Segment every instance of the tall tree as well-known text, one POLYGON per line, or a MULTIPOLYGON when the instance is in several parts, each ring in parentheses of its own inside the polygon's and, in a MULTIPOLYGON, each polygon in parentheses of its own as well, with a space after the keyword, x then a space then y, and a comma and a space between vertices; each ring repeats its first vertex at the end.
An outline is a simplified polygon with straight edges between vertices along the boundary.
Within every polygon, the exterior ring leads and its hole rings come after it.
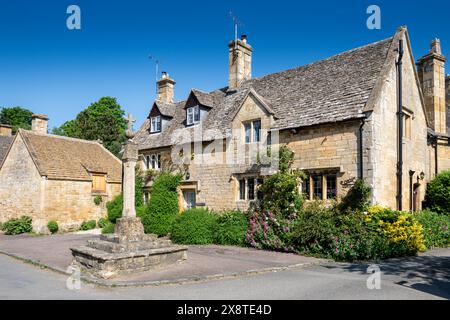
POLYGON ((27 129, 31 129, 31 125, 32 117, 33 112, 29 110, 22 107, 7 107, 1 108, 0 115, 0 123, 5 124, 11 125, 12 127, 13 134, 15 134, 19 128, 27 129))
POLYGON ((52 132, 55 134, 62 135, 89 140, 101 140, 106 148, 118 156, 122 144, 125 138, 124 134, 127 124, 124 117, 125 113, 117 102, 115 98, 109 97, 102 97, 77 115, 75 119, 66 122, 58 128, 54 128, 52 132))

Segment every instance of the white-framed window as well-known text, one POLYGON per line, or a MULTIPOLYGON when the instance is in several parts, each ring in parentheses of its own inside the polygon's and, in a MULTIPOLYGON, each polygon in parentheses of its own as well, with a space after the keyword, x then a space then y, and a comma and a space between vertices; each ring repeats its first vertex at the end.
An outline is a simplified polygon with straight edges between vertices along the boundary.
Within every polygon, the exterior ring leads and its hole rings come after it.
POLYGON ((248 121, 243 123, 244 131, 244 139, 245 143, 258 142, 262 141, 261 140, 261 121, 259 118, 258 120, 248 121))
POLYGON ((161 168, 161 155, 159 154, 154 154, 150 155, 147 155, 145 159, 146 159, 146 167, 147 169, 160 170, 161 168))
POLYGON ((198 123, 200 120, 200 111, 199 106, 193 106, 195 107, 191 107, 187 108, 186 113, 186 121, 187 125, 190 125, 198 123))
POLYGON ((160 132, 161 130, 161 116, 154 116, 156 117, 151 117, 151 125, 150 132, 160 132))

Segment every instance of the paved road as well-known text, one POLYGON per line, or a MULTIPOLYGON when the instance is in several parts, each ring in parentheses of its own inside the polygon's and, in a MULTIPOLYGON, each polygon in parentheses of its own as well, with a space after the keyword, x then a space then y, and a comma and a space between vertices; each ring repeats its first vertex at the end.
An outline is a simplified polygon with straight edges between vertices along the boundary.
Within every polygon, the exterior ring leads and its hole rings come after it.
POLYGON ((380 265, 381 271, 381 289, 367 289, 367 264, 342 264, 332 263, 238 278, 217 280, 208 282, 179 285, 171 285, 155 287, 109 288, 98 287, 83 283, 80 290, 67 290, 66 285, 66 276, 33 266, 0 254, 0 299, 450 299, 450 249, 440 249, 415 258, 391 260, 380 265))

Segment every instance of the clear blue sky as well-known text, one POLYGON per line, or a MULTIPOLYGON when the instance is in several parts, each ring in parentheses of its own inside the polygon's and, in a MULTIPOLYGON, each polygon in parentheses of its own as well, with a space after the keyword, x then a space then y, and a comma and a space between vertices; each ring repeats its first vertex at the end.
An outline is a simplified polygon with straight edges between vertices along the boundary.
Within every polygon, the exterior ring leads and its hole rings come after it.
POLYGON ((50 115, 50 127, 57 126, 72 118, 91 103, 106 95, 116 97, 125 110, 134 114, 139 126, 146 117, 155 94, 155 72, 153 62, 147 58, 150 53, 161 59, 161 70, 165 70, 176 80, 175 95, 177 100, 184 99, 192 86, 206 91, 227 86, 227 44, 234 36, 232 21, 229 15, 230 9, 244 24, 238 32, 247 34, 249 43, 254 47, 253 73, 255 77, 309 63, 355 47, 392 36, 398 26, 405 25, 409 28, 415 59, 427 53, 431 38, 440 37, 444 54, 450 55, 450 26, 448 19, 450 4, 448 0, 433 1, 432 10, 422 1, 310 1, 306 2, 277 0, 273 1, 176 1, 134 1, 60 0, 56 1, 0 0, 0 106, 23 106, 35 112, 50 115), (366 7, 375 3, 381 7, 381 30, 369 30, 366 26, 366 7), (81 30, 68 30, 66 26, 67 8, 71 3, 81 7, 81 30))

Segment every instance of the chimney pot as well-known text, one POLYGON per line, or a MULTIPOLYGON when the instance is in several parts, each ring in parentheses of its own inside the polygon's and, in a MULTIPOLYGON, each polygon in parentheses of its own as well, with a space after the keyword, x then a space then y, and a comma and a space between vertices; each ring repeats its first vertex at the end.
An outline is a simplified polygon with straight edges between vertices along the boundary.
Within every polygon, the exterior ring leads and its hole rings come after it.
POLYGON ((49 119, 47 115, 39 114, 33 114, 32 117, 32 131, 37 133, 46 134, 48 133, 48 121, 49 119))
POLYGON ((435 53, 441 55, 442 55, 440 40, 437 38, 436 38, 431 41, 430 51, 431 53, 435 53))
POLYGON ((243 34, 242 36, 241 34, 241 39, 245 44, 247 41, 247 35, 243 34))

